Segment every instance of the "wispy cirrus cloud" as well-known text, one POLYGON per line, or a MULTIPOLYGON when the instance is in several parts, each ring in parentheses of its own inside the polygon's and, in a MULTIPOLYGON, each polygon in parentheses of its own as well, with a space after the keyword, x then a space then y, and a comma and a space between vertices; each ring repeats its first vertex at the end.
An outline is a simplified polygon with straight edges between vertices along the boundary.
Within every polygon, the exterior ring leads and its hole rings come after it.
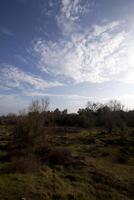
POLYGON ((22 63, 27 64, 28 62, 28 60, 24 57, 21 55, 17 55, 19 54, 15 55, 15 58, 22 63))
POLYGON ((60 11, 56 18, 57 19, 57 23, 63 34, 64 35, 68 35, 74 31, 82 30, 81 29, 81 27, 78 22, 79 22, 80 18, 86 14, 86 13, 90 11, 91 3, 91 1, 84 0, 61 0, 60 9, 60 11))
POLYGON ((101 25, 93 25, 92 28, 88 28, 82 33, 77 32, 71 35, 71 39, 67 41, 63 39, 61 39, 57 42, 48 41, 39 39, 34 45, 34 50, 39 60, 39 64, 42 70, 47 73, 59 75, 63 75, 68 78, 70 78, 76 83, 86 82, 99 83, 113 80, 127 82, 134 82, 134 60, 133 55, 134 49, 133 34, 128 31, 122 30, 123 22, 119 21, 113 21, 115 22, 105 23, 101 25))
POLYGON ((1 27, 0 30, 0 34, 7 36, 13 36, 13 34, 9 29, 5 27, 1 27))
POLYGON ((5 89, 8 88, 14 88, 23 89, 27 87, 31 87, 38 90, 42 90, 46 88, 50 88, 55 87, 62 86, 63 84, 59 82, 53 81, 54 82, 49 81, 45 81, 45 80, 39 77, 29 73, 27 73, 16 67, 11 65, 10 65, 5 64, 1 66, 0 71, 0 84, 1 88, 5 89))
POLYGON ((49 93, 35 92, 29 92, 24 94, 31 97, 33 96, 36 97, 55 97, 64 99, 77 100, 87 100, 92 99, 91 95, 90 97, 88 96, 84 96, 76 94, 57 94, 49 93))
POLYGON ((88 2, 90 1, 74 0, 62 0, 61 8, 61 12, 67 19, 71 21, 75 21, 79 20, 80 16, 83 15, 84 15, 88 12, 90 7, 90 2, 92 1, 88 2))

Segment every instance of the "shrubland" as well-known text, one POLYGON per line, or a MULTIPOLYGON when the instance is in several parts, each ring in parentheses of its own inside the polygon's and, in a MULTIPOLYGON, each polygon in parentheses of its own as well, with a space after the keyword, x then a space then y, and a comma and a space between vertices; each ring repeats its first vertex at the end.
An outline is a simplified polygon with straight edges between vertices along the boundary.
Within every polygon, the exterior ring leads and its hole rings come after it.
POLYGON ((119 101, 113 100, 105 104, 88 102, 85 109, 79 109, 77 113, 69 113, 65 110, 61 111, 58 108, 53 111, 49 110, 49 99, 33 100, 26 112, 21 112, 17 115, 12 114, 0 117, 0 199, 16 199, 37 200, 35 199, 54 200, 96 200, 105 199, 112 200, 117 199, 132 200, 134 196, 133 188, 134 184, 134 118, 133 120, 134 111, 126 111, 119 101))

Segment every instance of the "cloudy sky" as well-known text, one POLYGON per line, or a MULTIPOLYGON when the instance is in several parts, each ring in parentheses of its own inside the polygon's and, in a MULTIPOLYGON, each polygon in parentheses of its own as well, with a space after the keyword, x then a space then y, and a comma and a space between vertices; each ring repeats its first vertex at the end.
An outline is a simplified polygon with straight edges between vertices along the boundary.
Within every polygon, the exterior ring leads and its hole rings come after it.
POLYGON ((61 109, 67 108, 72 112, 76 111, 79 107, 85 107, 87 100, 104 102, 110 99, 118 99, 129 108, 134 108, 134 11, 134 0, 40 0, 1 0, 0 3, 0 114, 5 114, 11 112, 15 112, 27 106, 32 99, 43 97, 49 97, 53 109, 57 107, 61 109))

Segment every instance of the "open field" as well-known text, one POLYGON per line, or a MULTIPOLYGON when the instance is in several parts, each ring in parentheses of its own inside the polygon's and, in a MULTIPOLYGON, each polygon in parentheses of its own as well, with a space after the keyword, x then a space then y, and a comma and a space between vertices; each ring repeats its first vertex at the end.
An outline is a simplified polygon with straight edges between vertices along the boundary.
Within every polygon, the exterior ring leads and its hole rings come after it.
MULTIPOLYGON (((100 130, 82 130, 75 132, 63 132, 59 131, 53 132, 47 132, 45 139, 49 147, 45 148, 44 152, 42 151, 40 155, 40 161, 38 153, 27 154, 22 149, 21 152, 16 148, 12 142, 12 131, 13 127, 1 126, 0 129, 0 200, 17 200, 21 199, 32 200, 55 200, 53 199, 62 200, 114 200, 130 200, 134 199, 134 134, 132 134, 133 130, 129 130, 125 137, 122 137, 120 133, 115 132, 110 135, 100 130), (54 150, 51 154, 49 148, 54 150), (49 157, 45 156, 48 151, 49 157), (18 150, 20 155, 18 157, 18 150)), ((28 152, 30 152, 29 148, 28 152)))

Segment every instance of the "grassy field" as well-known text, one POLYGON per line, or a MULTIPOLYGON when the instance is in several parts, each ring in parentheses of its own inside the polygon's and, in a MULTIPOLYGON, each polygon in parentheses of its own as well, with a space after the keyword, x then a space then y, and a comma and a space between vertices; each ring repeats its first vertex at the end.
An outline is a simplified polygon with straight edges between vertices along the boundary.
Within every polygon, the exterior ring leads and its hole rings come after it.
POLYGON ((1 126, 0 129, 0 200, 121 200, 130 200, 134 199, 134 137, 133 130, 129 130, 123 137, 121 133, 115 132, 110 135, 100 130, 82 130, 75 132, 68 132, 66 129, 65 133, 60 131, 55 133, 51 132, 46 135, 47 141, 51 149, 55 149, 56 154, 52 154, 49 158, 44 161, 39 161, 41 167, 37 168, 32 155, 27 156, 26 159, 12 159, 14 152, 14 147, 12 141, 12 131, 13 127, 1 126), (27 168, 23 172, 21 169, 21 164, 23 168, 27 168))

